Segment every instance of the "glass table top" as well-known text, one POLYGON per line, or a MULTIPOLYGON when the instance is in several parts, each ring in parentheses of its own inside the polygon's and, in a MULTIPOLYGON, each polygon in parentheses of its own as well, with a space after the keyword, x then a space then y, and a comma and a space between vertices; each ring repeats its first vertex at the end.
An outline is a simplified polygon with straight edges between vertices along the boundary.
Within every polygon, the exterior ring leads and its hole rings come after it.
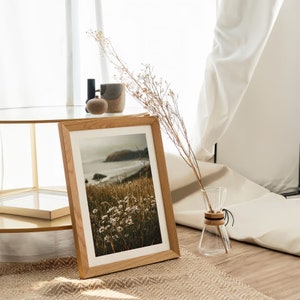
POLYGON ((113 116, 120 116, 125 115, 136 114, 145 112, 142 108, 132 107, 128 107, 121 113, 106 113, 99 115, 93 115, 85 111, 85 106, 48 106, 46 107, 35 107, 13 108, 0 109, 0 123, 30 123, 57 122, 67 120, 71 120, 93 118, 99 118, 113 116))

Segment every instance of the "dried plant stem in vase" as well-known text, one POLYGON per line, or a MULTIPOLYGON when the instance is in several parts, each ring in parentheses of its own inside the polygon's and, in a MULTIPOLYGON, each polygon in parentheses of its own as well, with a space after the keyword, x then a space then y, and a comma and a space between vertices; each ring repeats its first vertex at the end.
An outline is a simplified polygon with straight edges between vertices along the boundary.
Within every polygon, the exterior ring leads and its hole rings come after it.
MULTIPOLYGON (((162 129, 167 135, 174 145, 180 155, 192 170, 199 185, 207 209, 207 213, 213 214, 218 213, 222 215, 222 210, 218 211, 214 210, 205 188, 202 182, 200 169, 189 139, 185 124, 178 108, 177 96, 170 87, 170 84, 161 78, 156 77, 151 66, 144 63, 142 70, 137 74, 131 71, 117 53, 114 48, 110 40, 104 36, 103 32, 99 31, 93 31, 88 34, 94 38, 100 47, 101 53, 103 53, 118 72, 119 79, 126 88, 127 92, 137 100, 149 114, 158 117, 162 129)), ((227 230, 223 242, 224 252, 227 253, 229 249, 227 230)), ((217 230, 220 234, 223 241, 223 235, 220 229, 220 225, 216 225, 217 230)))

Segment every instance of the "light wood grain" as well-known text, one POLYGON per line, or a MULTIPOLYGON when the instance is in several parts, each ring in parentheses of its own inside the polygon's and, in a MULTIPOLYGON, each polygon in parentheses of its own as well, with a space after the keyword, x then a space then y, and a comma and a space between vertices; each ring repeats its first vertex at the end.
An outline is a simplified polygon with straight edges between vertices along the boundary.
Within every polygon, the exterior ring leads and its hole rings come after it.
POLYGON ((138 115, 84 120, 69 120, 58 124, 60 136, 67 187, 71 216, 73 227, 74 239, 78 262, 79 273, 81 278, 86 278, 127 269, 130 268, 174 258, 179 257, 180 253, 172 207, 172 202, 168 179, 162 142, 158 118, 144 114, 138 115), (83 216, 83 209, 87 210, 87 203, 80 196, 76 173, 76 167, 74 153, 76 147, 72 147, 72 140, 71 133, 82 131, 84 135, 87 130, 98 130, 112 128, 116 129, 126 127, 129 135, 132 126, 145 126, 151 129, 154 148, 152 153, 153 157, 151 168, 152 176, 153 176, 152 166, 156 165, 158 170, 157 174, 160 187, 161 197, 157 197, 156 201, 162 201, 166 228, 167 229, 165 233, 168 238, 163 243, 168 247, 161 248, 162 250, 152 254, 143 253, 129 259, 119 259, 116 261, 108 261, 108 263, 93 265, 89 256, 89 248, 92 242, 88 237, 87 230, 89 220, 83 216))
MULTIPOLYGON (((267 249, 258 246, 231 240, 233 249, 227 254, 217 256, 205 257, 206 260, 221 269, 261 292, 275 299, 282 300, 300 300, 300 257, 295 256, 267 249)), ((177 226, 178 236, 180 245, 184 247, 196 255, 201 256, 198 252, 197 247, 200 237, 201 231, 181 226, 177 226)))
POLYGON ((20 216, 5 214, 0 214, 0 233, 8 233, 29 232, 52 231, 57 230, 61 230, 72 229, 71 219, 70 215, 59 218, 53 220, 49 220, 20 216))

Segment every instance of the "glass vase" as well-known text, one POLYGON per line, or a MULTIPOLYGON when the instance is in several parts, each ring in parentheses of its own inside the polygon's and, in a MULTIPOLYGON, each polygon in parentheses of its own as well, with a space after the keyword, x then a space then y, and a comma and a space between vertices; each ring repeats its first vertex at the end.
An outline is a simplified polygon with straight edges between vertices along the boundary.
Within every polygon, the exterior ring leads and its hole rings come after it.
POLYGON ((206 206, 206 210, 204 214, 204 224, 201 235, 198 247, 198 250, 201 254, 209 256, 228 253, 230 249, 230 242, 226 227, 225 226, 223 206, 226 198, 227 189, 223 187, 209 187, 202 191, 202 197, 205 202, 206 206))

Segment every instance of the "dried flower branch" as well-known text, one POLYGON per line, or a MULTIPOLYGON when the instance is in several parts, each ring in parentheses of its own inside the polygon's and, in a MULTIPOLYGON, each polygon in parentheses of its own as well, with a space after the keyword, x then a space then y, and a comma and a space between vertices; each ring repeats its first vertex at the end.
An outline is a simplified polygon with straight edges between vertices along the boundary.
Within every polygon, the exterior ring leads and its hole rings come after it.
POLYGON ((198 163, 193 150, 191 146, 185 124, 178 108, 177 96, 170 87, 170 84, 161 78, 157 78, 153 73, 153 68, 147 64, 143 65, 142 71, 136 75, 131 71, 128 68, 123 60, 118 55, 109 39, 105 37, 101 31, 92 31, 87 33, 98 42, 102 51, 118 72, 120 81, 124 84, 129 94, 130 94, 147 110, 149 114, 157 117, 163 130, 172 142, 178 151, 180 155, 192 170, 196 178, 202 192, 205 200, 211 212, 213 212, 210 202, 201 179, 201 175, 198 163))

